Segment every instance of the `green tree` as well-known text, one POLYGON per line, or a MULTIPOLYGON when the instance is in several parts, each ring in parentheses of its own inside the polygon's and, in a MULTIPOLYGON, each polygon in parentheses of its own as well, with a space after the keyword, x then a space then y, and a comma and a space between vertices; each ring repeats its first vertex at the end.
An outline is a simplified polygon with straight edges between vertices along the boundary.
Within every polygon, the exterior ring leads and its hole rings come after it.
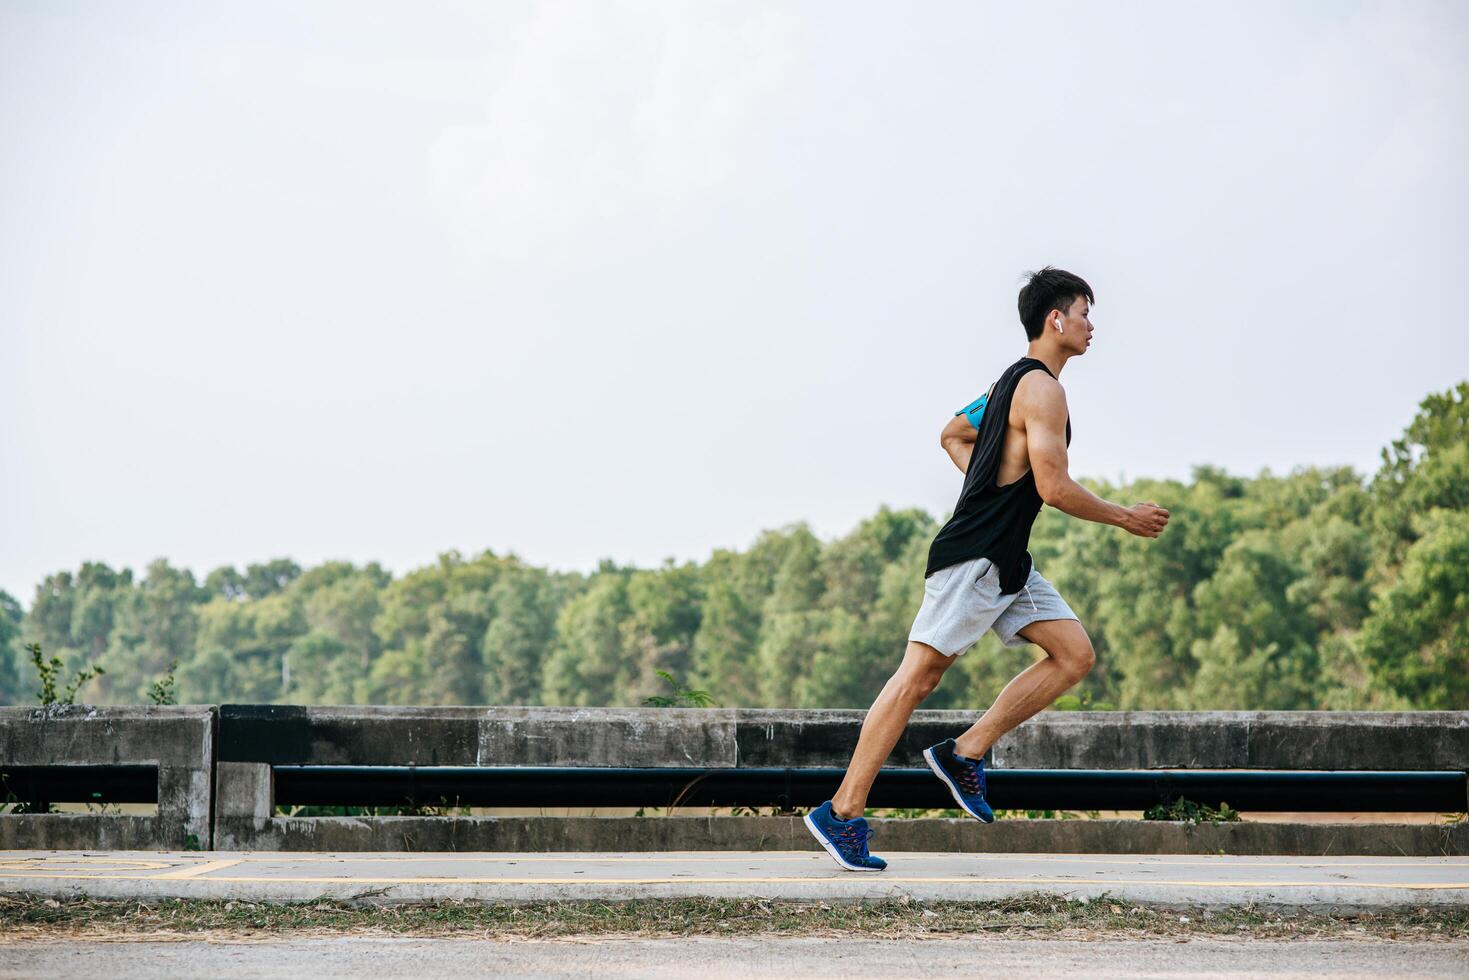
POLYGON ((602 706, 614 705, 617 691, 630 689, 635 670, 624 655, 620 626, 630 615, 626 573, 603 571, 595 576, 589 589, 569 601, 560 612, 556 625, 556 642, 544 668, 543 689, 546 704, 602 706))
POLYGON ((488 592, 464 591, 453 594, 434 607, 429 616, 427 634, 423 637, 424 679, 421 689, 425 704, 463 705, 484 703, 482 639, 494 614, 488 592))
POLYGON ((527 569, 505 574, 490 592, 495 615, 485 632, 481 646, 484 669, 484 695, 487 703, 520 705, 537 704, 541 696, 541 682, 545 660, 556 638, 556 614, 559 589, 550 578, 539 572, 527 569))
POLYGON ((179 696, 186 703, 220 703, 224 702, 269 703, 284 700, 292 685, 287 654, 296 641, 308 632, 302 605, 287 593, 275 593, 261 599, 243 603, 218 597, 199 607, 198 650, 195 656, 181 663, 176 677, 179 696))
POLYGON ((809 644, 809 656, 803 660, 795 689, 795 703, 802 707, 867 707, 901 658, 901 649, 893 637, 877 637, 871 634, 860 617, 843 607, 815 612, 808 621, 814 630, 805 642, 809 644))
POLYGON ((1436 508, 1458 511, 1469 510, 1469 380, 1445 392, 1429 394, 1420 404, 1419 410, 1401 437, 1382 451, 1383 464, 1370 486, 1376 503, 1374 522, 1387 562, 1382 579, 1391 580, 1393 570, 1420 534, 1413 519, 1436 508))
POLYGON ((825 590, 825 580, 820 572, 821 544, 804 524, 790 528, 787 545, 774 579, 771 591, 764 603, 756 663, 761 704, 772 707, 790 707, 797 703, 796 681, 806 673, 828 625, 828 615, 815 609, 825 590))
POLYGON ((490 592, 506 568, 517 564, 487 551, 467 562, 456 550, 441 554, 436 565, 414 571, 388 585, 382 595, 382 611, 374 621, 374 629, 393 668, 371 671, 368 693, 372 700, 389 703, 476 704, 484 701, 482 639, 494 613, 490 592), (413 677, 413 688, 401 686, 413 677))
POLYGON ((931 534, 932 520, 920 510, 895 511, 883 505, 874 516, 863 521, 847 535, 832 542, 820 554, 821 578, 827 583, 822 595, 826 607, 844 609, 858 618, 864 617, 878 598, 880 582, 885 568, 901 556, 912 539, 925 534, 931 534))
POLYGON ((24 612, 18 601, 4 590, 0 590, 0 704, 18 704, 22 699, 17 643, 20 637, 24 612))
MULTIPOLYGON (((930 542, 936 527, 931 518, 919 511, 894 512, 882 509, 874 519, 862 523, 848 536, 823 553, 823 566, 829 592, 855 577, 871 597, 855 610, 848 602, 825 602, 817 641, 796 688, 796 704, 811 707, 868 707, 906 654, 908 632, 923 599, 923 581, 930 542)), ((956 673, 925 704, 925 708, 963 703, 967 691, 956 673)))
POLYGON ((1252 530, 1231 543, 1214 575, 1195 589, 1196 627, 1204 635, 1193 641, 1190 654, 1199 667, 1193 679, 1192 707, 1211 709, 1300 709, 1310 706, 1310 688, 1317 674, 1315 652, 1316 630, 1305 608, 1287 598, 1291 586, 1302 576, 1298 567, 1281 550, 1276 536, 1252 530))
POLYGON ((244 591, 250 598, 259 599, 282 593, 302 572, 301 567, 290 559, 278 558, 262 564, 252 564, 248 566, 244 575, 244 591))
POLYGON ((139 703, 147 697, 153 683, 168 670, 169 664, 183 662, 193 656, 196 646, 199 607, 209 596, 209 591, 197 585, 190 570, 174 568, 163 558, 150 563, 142 581, 135 586, 115 594, 113 601, 113 622, 107 659, 116 697, 130 703, 139 703))
POLYGON ((1469 707, 1469 512, 1438 508, 1413 523, 1412 532, 1417 539, 1408 549, 1398 580, 1373 602, 1371 614, 1363 625, 1360 638, 1361 650, 1379 687, 1401 706, 1424 710, 1463 710, 1469 707))
POLYGON ((809 672, 810 665, 827 640, 827 633, 831 613, 823 610, 792 611, 788 610, 769 615, 765 618, 756 660, 760 692, 760 707, 793 707, 799 704, 798 682, 809 672))
POLYGON ((661 569, 632 571, 627 580, 628 617, 619 626, 621 644, 631 673, 614 693, 617 703, 636 704, 660 692, 664 686, 657 675, 660 671, 682 677, 687 676, 691 666, 691 649, 701 621, 703 591, 698 567, 690 562, 677 567, 670 559, 661 569))
MULTIPOLYGON (((115 571, 103 563, 85 562, 75 576, 68 572, 60 572, 47 577, 37 589, 32 607, 23 622, 23 636, 27 641, 41 644, 51 657, 61 661, 68 672, 80 670, 86 665, 106 661, 120 607, 128 600, 132 587, 131 570, 115 571)), ((81 695, 86 702, 106 701, 123 678, 115 674, 98 672, 81 695)))
POLYGON ((691 653, 691 673, 696 687, 719 691, 724 703, 733 707, 759 704, 758 681, 754 668, 760 625, 759 610, 748 605, 736 583, 721 575, 717 564, 714 570, 706 570, 707 591, 698 633, 694 637, 691 653))
POLYGON ((292 591, 302 602, 309 631, 289 653, 293 683, 300 698, 308 703, 357 703, 368 699, 371 686, 371 671, 382 650, 382 642, 373 626, 382 609, 381 596, 392 577, 375 562, 360 568, 344 562, 333 562, 306 571, 292 584, 292 591))

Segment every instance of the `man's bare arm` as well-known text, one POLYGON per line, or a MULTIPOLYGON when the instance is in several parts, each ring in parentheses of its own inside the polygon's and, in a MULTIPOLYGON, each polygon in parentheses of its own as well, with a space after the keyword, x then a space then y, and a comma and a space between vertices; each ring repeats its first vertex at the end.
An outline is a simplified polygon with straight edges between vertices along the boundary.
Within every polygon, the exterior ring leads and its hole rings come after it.
POLYGON ((945 426, 941 433, 940 440, 941 445, 961 472, 967 473, 968 466, 977 440, 978 431, 965 415, 960 414, 953 417, 945 426))
POLYGON ((1064 391, 1056 380, 1033 372, 1022 379, 1024 391, 1017 391, 1025 421, 1028 451, 1037 491, 1045 503, 1080 519, 1118 526, 1138 536, 1157 537, 1168 521, 1169 512, 1148 501, 1128 508, 1102 499, 1069 477, 1065 428, 1068 412, 1064 391))

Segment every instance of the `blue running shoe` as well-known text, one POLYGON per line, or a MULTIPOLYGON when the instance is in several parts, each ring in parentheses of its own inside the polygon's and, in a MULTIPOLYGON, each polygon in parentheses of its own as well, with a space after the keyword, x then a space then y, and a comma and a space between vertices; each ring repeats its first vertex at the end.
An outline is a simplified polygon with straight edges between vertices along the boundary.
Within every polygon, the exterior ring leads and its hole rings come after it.
POLYGON ((845 820, 837 818, 832 811, 832 801, 828 800, 808 813, 804 818, 806 826, 827 851, 843 868, 853 871, 882 871, 887 863, 882 859, 869 854, 867 843, 873 833, 863 816, 845 820))
POLYGON ((994 823, 994 814, 986 799, 986 783, 983 760, 972 760, 955 754, 955 740, 951 738, 923 750, 923 756, 928 765, 949 789, 953 797, 965 811, 985 823, 994 823))

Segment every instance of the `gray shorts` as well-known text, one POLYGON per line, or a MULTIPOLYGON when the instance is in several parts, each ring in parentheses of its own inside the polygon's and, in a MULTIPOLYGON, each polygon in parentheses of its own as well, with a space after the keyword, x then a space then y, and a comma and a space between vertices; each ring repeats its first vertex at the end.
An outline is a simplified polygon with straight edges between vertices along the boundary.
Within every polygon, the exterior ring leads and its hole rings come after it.
POLYGON ((959 656, 991 627, 1006 647, 1021 647, 1030 642, 1017 634, 1022 628, 1036 621, 1078 618, 1052 585, 1033 566, 1023 590, 1010 595, 1001 595, 998 571, 988 558, 975 558, 936 571, 926 578, 923 602, 911 629, 908 640, 925 643, 947 656, 959 656))

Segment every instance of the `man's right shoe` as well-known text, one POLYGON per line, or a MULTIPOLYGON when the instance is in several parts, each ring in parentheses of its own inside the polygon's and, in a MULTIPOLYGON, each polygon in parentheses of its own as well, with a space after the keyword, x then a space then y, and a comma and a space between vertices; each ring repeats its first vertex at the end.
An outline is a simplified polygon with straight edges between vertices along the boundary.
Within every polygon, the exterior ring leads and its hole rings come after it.
POLYGON ((982 759, 975 761, 955 755, 955 740, 951 738, 923 750, 923 757, 931 769, 949 789, 953 797, 965 811, 985 823, 992 823, 995 818, 992 810, 986 800, 986 782, 982 759))
POLYGON ((832 811, 832 801, 828 800, 808 813, 803 819, 808 828, 825 849, 843 868, 853 871, 882 871, 887 863, 882 859, 869 854, 867 843, 873 832, 863 817, 856 817, 846 821, 836 817, 832 811))

